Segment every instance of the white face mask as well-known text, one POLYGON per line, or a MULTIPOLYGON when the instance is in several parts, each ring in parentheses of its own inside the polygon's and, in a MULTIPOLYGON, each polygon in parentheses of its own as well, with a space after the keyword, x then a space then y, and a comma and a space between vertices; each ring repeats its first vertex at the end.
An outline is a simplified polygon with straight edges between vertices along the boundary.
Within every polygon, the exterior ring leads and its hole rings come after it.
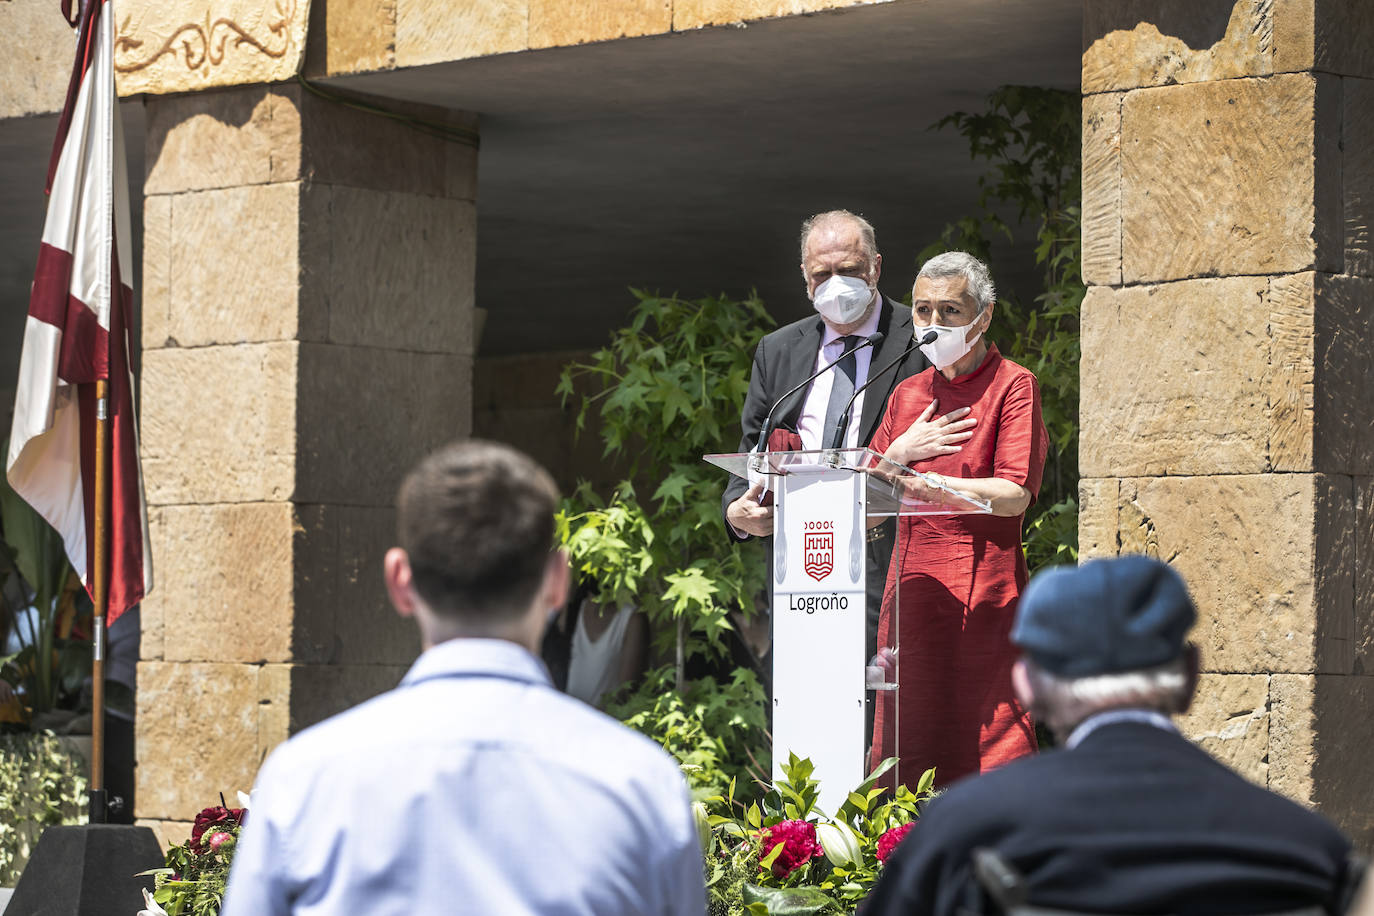
POLYGON ((834 275, 818 286, 812 297, 813 304, 817 312, 832 325, 841 326, 850 325, 861 319, 877 292, 862 278, 834 275))
POLYGON ((920 350, 938 370, 942 370, 953 364, 970 352, 981 335, 981 330, 969 336, 969 331, 980 321, 983 311, 981 310, 967 326, 953 327, 934 325, 914 328, 914 334, 917 338, 924 337, 929 332, 934 331, 939 335, 933 343, 921 345, 920 350))

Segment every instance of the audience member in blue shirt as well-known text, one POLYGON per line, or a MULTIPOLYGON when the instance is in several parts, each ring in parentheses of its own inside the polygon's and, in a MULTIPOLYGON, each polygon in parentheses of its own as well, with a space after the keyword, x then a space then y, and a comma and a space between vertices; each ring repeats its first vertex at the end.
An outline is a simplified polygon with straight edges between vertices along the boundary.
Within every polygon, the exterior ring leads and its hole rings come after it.
POLYGON ((567 558, 552 542, 557 490, 545 471, 520 453, 493 443, 464 442, 437 451, 413 470, 401 487, 398 506, 399 543, 385 555, 383 576, 396 612, 415 620, 425 648, 398 688, 299 734, 274 751, 259 773, 226 895, 222 916, 321 914, 396 916, 434 913, 700 916, 705 910, 702 861, 685 783, 674 761, 660 747, 584 704, 555 691, 535 655, 549 611, 565 601, 569 574, 567 558))

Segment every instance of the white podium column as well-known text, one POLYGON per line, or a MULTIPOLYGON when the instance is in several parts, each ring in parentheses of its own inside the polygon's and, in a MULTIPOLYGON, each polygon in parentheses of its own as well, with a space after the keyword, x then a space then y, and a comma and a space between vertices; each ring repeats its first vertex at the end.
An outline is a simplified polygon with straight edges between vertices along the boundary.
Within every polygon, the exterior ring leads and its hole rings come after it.
POLYGON ((790 752, 812 759, 820 786, 819 807, 832 816, 865 775, 864 736, 866 494, 864 476, 847 468, 793 467, 776 482, 775 493, 773 577, 773 778, 777 780, 790 752))

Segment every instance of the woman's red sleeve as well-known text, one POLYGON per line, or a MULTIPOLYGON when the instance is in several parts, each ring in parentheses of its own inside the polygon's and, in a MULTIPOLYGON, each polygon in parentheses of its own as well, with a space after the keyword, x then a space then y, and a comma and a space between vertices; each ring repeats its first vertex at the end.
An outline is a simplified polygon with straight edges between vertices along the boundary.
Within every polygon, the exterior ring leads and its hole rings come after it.
POLYGON ((1000 409, 995 452, 993 476, 1010 481, 1024 487, 1030 492, 1033 504, 1038 495, 1048 448, 1048 436, 1043 422, 1038 384, 1033 375, 1027 373, 1009 385, 1000 409))
POLYGON ((894 429, 895 424, 894 411, 900 398, 899 391, 894 391, 885 406, 882 419, 867 448, 881 455, 885 454, 895 438, 894 429))

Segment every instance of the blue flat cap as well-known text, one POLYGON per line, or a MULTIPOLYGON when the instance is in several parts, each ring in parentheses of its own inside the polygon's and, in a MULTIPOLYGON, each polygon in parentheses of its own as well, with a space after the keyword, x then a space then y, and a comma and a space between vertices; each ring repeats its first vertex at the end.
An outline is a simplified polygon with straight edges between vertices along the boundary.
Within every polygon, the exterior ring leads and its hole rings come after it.
POLYGON ((1196 619, 1195 607, 1179 574, 1166 564, 1148 557, 1135 555, 1090 561, 1078 567, 1054 567, 1035 576, 1020 599, 1011 638, 1038 667, 1061 677, 1074 678, 1149 668, 1174 660, 1182 654, 1186 634, 1196 619))

